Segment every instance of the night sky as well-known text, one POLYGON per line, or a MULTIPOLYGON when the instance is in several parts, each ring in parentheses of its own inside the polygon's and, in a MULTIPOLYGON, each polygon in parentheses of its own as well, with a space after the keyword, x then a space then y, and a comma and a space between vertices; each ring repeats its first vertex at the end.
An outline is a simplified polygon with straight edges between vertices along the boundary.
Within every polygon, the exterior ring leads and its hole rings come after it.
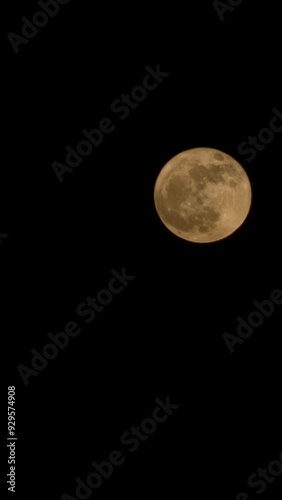
MULTIPOLYGON (((268 471, 268 479, 258 477, 258 471, 282 457, 281 420, 281 317, 282 301, 281 226, 282 112, 280 63, 281 29, 278 4, 273 1, 260 3, 246 0, 219 13, 212 1, 171 4, 96 4, 71 0, 52 5, 48 25, 24 31, 30 38, 9 38, 22 35, 23 17, 29 20, 42 8, 34 1, 5 4, 2 71, 3 159, 0 173, 2 222, 0 238, 2 363, 3 368, 2 403, 6 400, 7 386, 16 386, 16 498, 55 499, 164 496, 239 500, 276 499, 281 497, 282 471, 276 463, 276 477, 268 471), (238 161, 249 175, 253 196, 251 210, 244 224, 227 239, 209 244, 190 243, 171 234, 161 222, 154 207, 153 190, 158 173, 171 158, 186 149, 206 146, 224 151, 238 161), (96 471, 91 464, 107 461, 114 450, 120 451, 120 463, 98 486, 77 491, 76 477, 86 484, 87 475, 96 471), (53 350, 53 359, 44 360, 42 352, 59 335, 64 347, 53 350), (174 409, 157 410, 162 420, 152 424, 152 414, 169 400, 174 409), (140 426, 149 430, 129 443, 131 428, 140 426), (93 128, 91 154, 85 141, 93 128), (259 323, 242 327, 238 336, 238 321, 259 323), (259 315, 254 300, 266 309, 259 315), (247 485, 252 473, 254 486, 247 485)), ((6 491, 7 464, 1 479, 1 490, 6 491)), ((1 428, 3 450, 7 432, 5 425, 1 428)), ((34 17, 43 24, 46 18, 34 17)))

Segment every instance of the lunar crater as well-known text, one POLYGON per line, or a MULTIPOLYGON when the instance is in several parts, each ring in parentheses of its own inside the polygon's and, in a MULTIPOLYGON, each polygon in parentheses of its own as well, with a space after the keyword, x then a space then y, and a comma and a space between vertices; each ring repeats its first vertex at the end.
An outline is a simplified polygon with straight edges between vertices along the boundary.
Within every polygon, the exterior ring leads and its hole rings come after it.
POLYGON ((246 173, 238 162, 228 155, 222 152, 208 148, 196 148, 181 153, 170 160, 162 169, 155 184, 154 195, 155 207, 160 218, 166 227, 173 233, 189 241, 202 243, 220 240, 232 234, 245 221, 251 205, 251 186, 246 173))

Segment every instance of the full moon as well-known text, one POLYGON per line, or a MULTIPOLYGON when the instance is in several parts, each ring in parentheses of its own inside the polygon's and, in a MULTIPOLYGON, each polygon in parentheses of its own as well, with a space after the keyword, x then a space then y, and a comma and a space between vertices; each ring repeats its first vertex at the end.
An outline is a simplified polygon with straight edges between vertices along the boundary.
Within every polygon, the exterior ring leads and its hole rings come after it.
POLYGON ((167 162, 159 173, 154 189, 154 201, 157 212, 164 225, 173 233, 179 237, 191 242, 202 243, 214 242, 225 238, 233 233, 242 225, 248 214, 251 206, 252 196, 250 181, 244 169, 236 160, 224 152, 210 148, 195 148, 180 153, 167 162))

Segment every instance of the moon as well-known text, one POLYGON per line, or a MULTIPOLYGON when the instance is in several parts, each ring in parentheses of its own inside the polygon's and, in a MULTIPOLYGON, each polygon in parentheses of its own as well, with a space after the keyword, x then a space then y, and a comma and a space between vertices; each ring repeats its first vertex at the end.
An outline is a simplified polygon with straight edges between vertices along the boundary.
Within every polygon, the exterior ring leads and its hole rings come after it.
POLYGON ((190 242, 199 243, 209 243, 224 239, 236 231, 244 222, 250 210, 252 199, 252 193, 250 181, 244 169, 234 158, 223 152, 215 149, 202 147, 184 151, 170 159, 161 170, 155 183, 154 192, 154 201, 156 210, 163 224, 175 235, 190 242))

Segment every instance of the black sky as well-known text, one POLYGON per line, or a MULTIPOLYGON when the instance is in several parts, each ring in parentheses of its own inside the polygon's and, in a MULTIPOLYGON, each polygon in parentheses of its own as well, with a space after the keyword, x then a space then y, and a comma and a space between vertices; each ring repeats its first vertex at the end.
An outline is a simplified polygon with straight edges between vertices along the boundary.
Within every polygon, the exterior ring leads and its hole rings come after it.
MULTIPOLYGON (((279 6, 246 0, 221 22, 211 2, 176 4, 101 5, 71 0, 45 27, 15 54, 6 35, 11 31, 20 34, 23 15, 30 19, 38 9, 37 2, 14 2, 5 8, 3 39, 4 160, 0 174, 2 229, 9 235, 0 245, 3 358, 5 381, 2 396, 6 398, 6 385, 17 385, 17 497, 58 498, 65 492, 75 497, 75 477, 86 478, 93 461, 105 461, 113 449, 120 449, 120 435, 152 414, 156 399, 168 397, 180 406, 134 454, 125 451, 126 461, 92 496, 104 498, 114 494, 126 497, 164 494, 235 499, 244 490, 253 500, 258 494, 247 486, 248 476, 278 457, 281 450, 280 369, 281 304, 232 355, 221 337, 225 331, 235 335, 238 315, 245 319, 254 308, 252 301, 268 299, 273 289, 282 288, 281 244, 281 132, 251 163, 237 151, 239 144, 268 127, 275 107, 282 112, 281 95, 279 6), (251 180, 253 195, 252 209, 244 225, 228 239, 208 245, 190 244, 170 234, 157 217, 153 201, 154 182, 161 168, 173 156, 186 149, 205 146, 223 150, 242 164, 251 180), (31 366, 32 348, 41 352, 48 339, 47 334, 60 332, 68 321, 77 321, 83 330, 37 377, 31 376, 26 387, 17 370, 19 364, 31 366), (60 184, 50 164, 55 161, 64 163, 66 145, 74 148, 83 137, 82 130, 97 128, 102 118, 110 118, 116 127, 60 184), (76 312, 77 306, 107 286, 113 269, 122 270, 135 277, 89 325, 76 312), (149 66, 154 69, 158 66, 169 75, 123 120, 111 108, 113 102, 142 82, 149 66)), ((278 499, 282 480, 279 476, 263 494, 262 498, 278 499)))

